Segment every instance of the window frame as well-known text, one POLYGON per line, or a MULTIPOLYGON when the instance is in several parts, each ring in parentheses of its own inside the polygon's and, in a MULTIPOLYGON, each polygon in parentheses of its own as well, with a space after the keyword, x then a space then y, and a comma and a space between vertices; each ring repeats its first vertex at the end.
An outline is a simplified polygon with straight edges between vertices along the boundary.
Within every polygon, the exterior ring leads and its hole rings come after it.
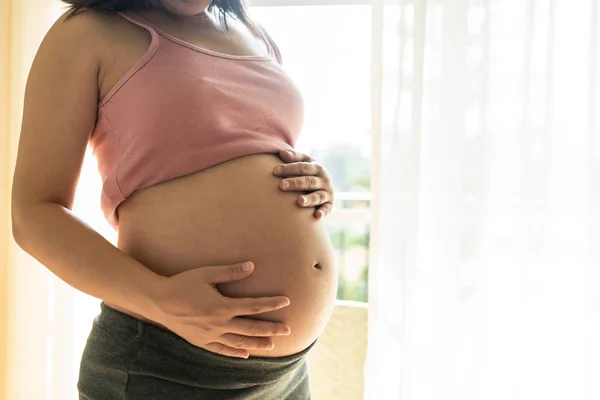
POLYGON ((372 5, 382 0, 251 0, 248 4, 249 7, 261 7, 290 6, 321 6, 344 5, 372 5))
MULTIPOLYGON (((250 7, 273 6, 321 6, 344 5, 370 5, 377 7, 386 3, 390 3, 391 4, 400 2, 398 0, 249 0, 248 5, 250 7)), ((420 0, 402 0, 402 4, 413 4, 420 0)))

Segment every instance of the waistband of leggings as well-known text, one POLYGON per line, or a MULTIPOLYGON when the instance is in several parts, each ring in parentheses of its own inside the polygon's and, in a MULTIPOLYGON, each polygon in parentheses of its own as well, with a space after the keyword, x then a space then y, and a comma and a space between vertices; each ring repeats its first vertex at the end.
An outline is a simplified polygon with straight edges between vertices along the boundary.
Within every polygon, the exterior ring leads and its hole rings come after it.
POLYGON ((119 329, 131 331, 144 329, 146 347, 154 348, 158 352, 171 352, 174 356, 195 364, 206 364, 207 367, 232 368, 249 372, 253 371, 263 374, 271 372, 283 373, 294 369, 304 361, 307 355, 317 342, 317 339, 301 352, 281 357, 258 357, 252 356, 247 359, 226 356, 214 353, 194 345, 168 329, 138 319, 114 309, 102 302, 100 304, 101 311, 97 319, 104 323, 109 324, 115 329, 119 329))

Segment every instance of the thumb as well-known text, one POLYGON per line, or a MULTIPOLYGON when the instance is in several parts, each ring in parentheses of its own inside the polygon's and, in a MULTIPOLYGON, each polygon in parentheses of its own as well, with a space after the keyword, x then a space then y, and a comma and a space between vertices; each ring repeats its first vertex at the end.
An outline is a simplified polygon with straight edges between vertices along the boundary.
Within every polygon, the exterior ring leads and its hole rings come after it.
POLYGON ((207 267, 203 268, 207 274, 210 281, 213 284, 230 282, 240 280, 250 275, 254 269, 254 264, 251 262, 245 262, 236 264, 230 265, 207 267))

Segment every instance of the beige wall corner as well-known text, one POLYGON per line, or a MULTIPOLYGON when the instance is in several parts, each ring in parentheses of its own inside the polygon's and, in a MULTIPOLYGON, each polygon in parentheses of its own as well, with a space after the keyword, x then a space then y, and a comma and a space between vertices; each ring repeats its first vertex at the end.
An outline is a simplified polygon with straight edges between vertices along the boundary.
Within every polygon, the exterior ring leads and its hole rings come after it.
POLYGON ((9 221, 10 216, 8 212, 10 203, 9 199, 10 163, 9 151, 10 147, 9 126, 9 108, 10 86, 9 82, 10 58, 10 0, 0 0, 0 399, 7 399, 6 374, 3 372, 8 370, 8 283, 9 239, 11 232, 9 221))
MULTIPOLYGON (((35 398, 19 392, 18 388, 27 388, 31 385, 26 382, 25 377, 16 375, 17 364, 16 351, 18 342, 28 341, 22 334, 28 331, 24 328, 18 328, 16 322, 23 305, 23 288, 31 289, 32 275, 24 267, 35 263, 29 258, 23 261, 23 253, 13 241, 10 208, 10 195, 21 122, 23 101, 26 80, 31 64, 43 37, 55 19, 60 4, 59 0, 0 0, 0 400, 17 400, 35 398)), ((26 314, 27 318, 19 321, 35 320, 36 314, 26 314)), ((30 268, 40 274, 39 269, 30 268)))
POLYGON ((365 304, 339 301, 334 310, 331 319, 324 332, 311 352, 308 359, 313 396, 314 400, 363 400, 364 382, 364 368, 367 346, 367 320, 368 310, 365 304))

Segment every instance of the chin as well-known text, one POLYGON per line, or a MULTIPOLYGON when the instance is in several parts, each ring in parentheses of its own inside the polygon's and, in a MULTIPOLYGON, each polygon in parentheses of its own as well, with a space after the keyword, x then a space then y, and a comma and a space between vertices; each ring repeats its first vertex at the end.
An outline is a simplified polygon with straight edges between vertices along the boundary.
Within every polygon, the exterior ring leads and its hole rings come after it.
POLYGON ((205 11, 208 7, 211 4, 212 0, 191 0, 187 1, 181 0, 161 0, 162 4, 166 8, 171 12, 178 15, 185 16, 193 16, 201 13, 205 11))

